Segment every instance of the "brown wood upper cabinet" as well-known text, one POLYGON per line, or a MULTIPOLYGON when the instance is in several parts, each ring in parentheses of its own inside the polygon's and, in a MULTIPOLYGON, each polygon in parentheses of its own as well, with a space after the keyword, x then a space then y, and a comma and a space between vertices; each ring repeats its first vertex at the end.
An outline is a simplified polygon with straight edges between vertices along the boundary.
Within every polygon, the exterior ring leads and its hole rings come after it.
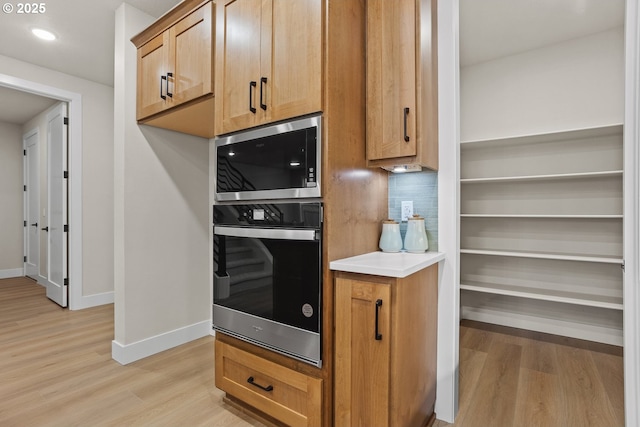
POLYGON ((211 1, 206 2, 186 0, 132 40, 138 49, 137 66, 137 118, 139 122, 206 137, 213 137, 213 124, 214 102, 213 98, 214 70, 213 66, 214 8, 211 1))
POLYGON ((367 0, 366 5, 367 20, 366 27, 367 48, 366 88, 367 154, 368 166, 391 168, 397 165, 419 165, 434 170, 438 169, 437 82, 437 19, 436 0, 367 0))
POLYGON ((322 0, 291 1, 277 0, 227 0, 218 2, 216 45, 216 119, 215 126, 216 134, 223 134, 322 110, 322 0))

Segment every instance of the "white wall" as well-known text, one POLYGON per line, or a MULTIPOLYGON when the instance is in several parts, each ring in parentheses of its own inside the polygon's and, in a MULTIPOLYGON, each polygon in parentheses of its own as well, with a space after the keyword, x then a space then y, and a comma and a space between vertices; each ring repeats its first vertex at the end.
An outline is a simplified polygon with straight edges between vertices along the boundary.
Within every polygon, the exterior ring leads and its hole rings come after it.
POLYGON ((136 93, 136 49, 129 39, 147 26, 155 19, 123 2, 116 12, 115 67, 115 159, 114 164, 115 202, 115 337, 112 348, 113 358, 121 363, 127 363, 174 346, 209 334, 211 327, 209 276, 208 165, 209 140, 146 126, 139 126, 135 119, 136 93))
POLYGON ((461 94, 460 117, 462 141, 556 131, 585 127, 622 123, 624 106, 622 101, 624 82, 624 50, 623 29, 621 27, 607 31, 510 56, 462 68, 461 73, 461 94))
POLYGON ((22 130, 20 125, 0 121, 0 277, 12 277, 17 276, 11 272, 23 268, 24 243, 23 238, 23 155, 22 140, 22 130))
POLYGON ((113 88, 97 83, 40 67, 0 55, 0 69, 2 74, 71 92, 82 94, 82 213, 83 217, 82 232, 82 296, 87 300, 80 306, 87 306, 97 303, 109 302, 113 286, 113 98, 113 88))

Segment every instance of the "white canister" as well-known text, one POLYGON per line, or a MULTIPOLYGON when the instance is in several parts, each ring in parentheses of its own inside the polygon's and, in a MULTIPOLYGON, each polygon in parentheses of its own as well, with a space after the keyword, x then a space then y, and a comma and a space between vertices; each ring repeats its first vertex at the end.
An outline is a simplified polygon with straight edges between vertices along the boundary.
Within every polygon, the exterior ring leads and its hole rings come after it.
POLYGON ((384 252, 399 252, 402 248, 402 241, 400 233, 399 223, 391 219, 389 219, 382 222, 382 232, 380 237, 379 244, 380 249, 384 252))
POLYGON ((408 252, 415 253, 424 253, 428 248, 428 242, 425 227, 424 219, 415 213, 412 218, 408 218, 408 224, 404 242, 404 247, 408 252))

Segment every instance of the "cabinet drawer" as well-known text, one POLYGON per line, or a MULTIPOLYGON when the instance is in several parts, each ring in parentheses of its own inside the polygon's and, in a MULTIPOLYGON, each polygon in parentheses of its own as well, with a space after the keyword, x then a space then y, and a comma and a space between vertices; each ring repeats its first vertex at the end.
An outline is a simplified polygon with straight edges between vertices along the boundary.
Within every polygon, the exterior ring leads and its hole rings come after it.
POLYGON ((216 340, 215 347, 215 383, 218 388, 253 407, 279 420, 288 425, 297 426, 319 426, 321 422, 322 379, 314 378, 266 360, 222 342, 216 340))

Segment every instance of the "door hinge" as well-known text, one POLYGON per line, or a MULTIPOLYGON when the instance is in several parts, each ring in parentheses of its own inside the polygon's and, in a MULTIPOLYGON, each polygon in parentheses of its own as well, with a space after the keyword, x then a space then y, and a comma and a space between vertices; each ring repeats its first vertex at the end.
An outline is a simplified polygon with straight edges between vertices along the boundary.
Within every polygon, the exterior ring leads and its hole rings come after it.
POLYGON ((23 258, 25 263, 27 262, 27 257, 26 254, 23 258))
POLYGON ((28 226, 27 225, 27 221, 26 220, 24 221, 23 222, 24 227, 28 226))
POLYGON ((64 117, 63 122, 64 125, 68 125, 69 123, 68 117, 64 117))
POLYGON ((23 155, 26 156, 27 152, 26 150, 27 149, 23 150, 23 155))
POLYGON ((66 287, 69 283, 69 282, 68 278, 65 278, 64 280, 64 284, 66 287))
POLYGON ((625 271, 625 262, 623 259, 621 266, 621 267, 624 273, 625 271))
POLYGON ((68 232, 68 226, 66 223, 64 226, 64 232, 68 232))
POLYGON ((63 174, 63 176, 65 179, 68 178, 68 171, 64 171, 63 174))
POLYGON ((24 185, 24 191, 27 191, 27 187, 28 186, 24 185))

